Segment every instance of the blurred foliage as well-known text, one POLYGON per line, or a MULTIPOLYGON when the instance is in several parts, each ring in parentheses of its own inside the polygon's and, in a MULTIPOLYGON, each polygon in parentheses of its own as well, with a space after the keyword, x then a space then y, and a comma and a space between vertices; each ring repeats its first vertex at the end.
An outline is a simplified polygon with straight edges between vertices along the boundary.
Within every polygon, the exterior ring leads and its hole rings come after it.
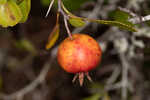
POLYGON ((96 93, 91 96, 84 99, 82 100, 99 100, 101 96, 101 94, 100 93, 96 93))
MULTIPOLYGON (((81 5, 86 2, 90 1, 92 0, 62 0, 67 9, 71 11, 76 10, 79 8, 80 8, 81 5)), ((52 0, 41 0, 41 4, 44 6, 49 6, 49 5, 51 1, 52 0)), ((54 2, 56 8, 57 6, 57 0, 55 0, 55 4, 54 2)))
POLYGON ((91 90, 92 94, 92 95, 83 99, 84 100, 102 100, 100 99, 105 100, 110 100, 110 96, 108 94, 106 90, 105 92, 104 85, 103 84, 97 83, 93 83, 93 85, 92 83, 89 89, 90 92, 91 90))
POLYGON ((36 54, 37 52, 35 48, 31 42, 29 40, 25 39, 20 39, 22 40, 19 40, 15 42, 15 46, 19 49, 21 49, 23 51, 27 51, 31 53, 32 54, 36 54))
POLYGON ((109 0, 104 0, 104 5, 108 4, 109 2, 109 0))
POLYGON ((7 1, 8 0, 0 0, 0 4, 5 4, 7 1))

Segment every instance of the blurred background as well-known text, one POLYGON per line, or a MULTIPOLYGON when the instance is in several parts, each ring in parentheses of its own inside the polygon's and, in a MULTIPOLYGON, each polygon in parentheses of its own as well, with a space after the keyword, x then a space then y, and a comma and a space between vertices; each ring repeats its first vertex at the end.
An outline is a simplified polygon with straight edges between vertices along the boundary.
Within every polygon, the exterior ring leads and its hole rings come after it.
MULTIPOLYGON (((93 70, 89 73, 93 80, 93 82, 89 82, 86 78, 84 84, 81 88, 78 82, 72 83, 73 74, 70 74, 61 69, 57 62, 57 48, 59 44, 63 39, 67 37, 67 34, 64 25, 63 18, 61 15, 60 22, 60 34, 59 38, 54 46, 49 50, 45 50, 45 46, 47 42, 49 35, 53 28, 55 24, 56 16, 56 5, 54 5, 48 17, 46 19, 45 17, 50 1, 51 0, 32 0, 31 11, 28 20, 24 23, 18 24, 14 27, 8 28, 4 28, 0 27, 0 96, 1 100, 150 100, 150 41, 150 23, 149 21, 137 24, 138 32, 131 32, 124 30, 119 29, 116 27, 93 23, 88 23, 83 27, 79 28, 75 28, 69 25, 70 29, 73 33, 84 33, 90 35, 98 41, 102 48, 103 53, 101 62, 96 69, 93 70)), ((63 0, 64 3, 67 9, 76 15, 79 16, 97 19, 111 20, 111 13, 120 7, 128 9, 134 13, 139 17, 145 16, 150 14, 150 0, 63 0)))

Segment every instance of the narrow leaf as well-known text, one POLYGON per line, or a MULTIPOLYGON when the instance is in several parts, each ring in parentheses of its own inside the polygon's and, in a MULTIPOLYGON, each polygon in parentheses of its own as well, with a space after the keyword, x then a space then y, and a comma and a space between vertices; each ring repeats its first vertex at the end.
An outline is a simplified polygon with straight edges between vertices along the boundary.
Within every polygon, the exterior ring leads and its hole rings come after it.
POLYGON ((59 13, 57 13, 56 25, 55 26, 50 34, 48 38, 48 43, 46 44, 46 48, 47 50, 51 48, 55 43, 57 40, 59 36, 59 30, 60 32, 59 27, 59 13))
POLYGON ((74 18, 69 18, 69 22, 72 26, 77 27, 81 27, 85 25, 86 24, 82 19, 74 18))
POLYGON ((59 25, 56 25, 53 30, 50 34, 48 40, 48 44, 47 42, 46 48, 47 50, 51 48, 55 43, 59 36, 59 25))
POLYGON ((113 21, 101 20, 90 19, 86 18, 82 18, 82 19, 92 22, 94 22, 102 24, 111 25, 116 26, 120 28, 134 32, 137 32, 137 30, 131 25, 121 22, 117 21, 113 21))

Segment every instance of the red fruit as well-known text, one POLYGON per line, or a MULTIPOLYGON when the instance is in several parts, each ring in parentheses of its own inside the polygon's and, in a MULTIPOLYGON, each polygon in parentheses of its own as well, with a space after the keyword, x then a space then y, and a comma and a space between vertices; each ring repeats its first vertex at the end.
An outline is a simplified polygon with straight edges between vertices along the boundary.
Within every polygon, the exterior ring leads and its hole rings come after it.
POLYGON ((98 65, 101 60, 101 49, 99 45, 93 38, 89 36, 84 34, 79 34, 77 33, 72 35, 72 39, 68 37, 61 43, 58 49, 58 56, 57 54, 58 61, 62 68, 66 71, 70 73, 74 73, 76 74, 73 80, 73 82, 75 81, 78 76, 79 76, 79 81, 81 86, 83 83, 84 76, 85 74, 90 81, 91 79, 89 75, 88 76, 88 71, 92 70, 93 69, 98 65))

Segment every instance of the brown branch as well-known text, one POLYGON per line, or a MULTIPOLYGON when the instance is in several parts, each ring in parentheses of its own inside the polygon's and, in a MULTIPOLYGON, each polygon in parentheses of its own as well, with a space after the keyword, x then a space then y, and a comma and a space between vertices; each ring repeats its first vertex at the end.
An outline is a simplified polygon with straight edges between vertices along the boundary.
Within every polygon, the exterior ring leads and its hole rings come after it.
POLYGON ((10 100, 15 99, 20 100, 20 98, 23 98, 25 94, 26 94, 32 91, 40 84, 45 81, 45 78, 48 72, 51 67, 50 66, 52 62, 52 60, 48 60, 48 62, 46 62, 42 70, 37 78, 28 85, 20 90, 14 93, 10 94, 2 94, 1 92, 0 97, 0 98, 4 100, 10 100))

